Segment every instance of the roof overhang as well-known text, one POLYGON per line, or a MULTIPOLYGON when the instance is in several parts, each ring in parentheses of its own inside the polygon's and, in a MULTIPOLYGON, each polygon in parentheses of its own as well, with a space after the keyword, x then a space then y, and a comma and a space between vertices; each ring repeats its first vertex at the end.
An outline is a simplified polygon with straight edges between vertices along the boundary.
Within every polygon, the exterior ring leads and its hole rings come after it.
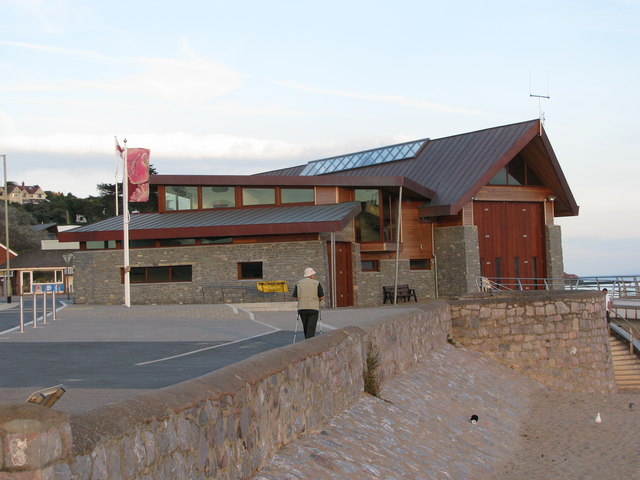
MULTIPOLYGON (((153 239, 250 236, 336 232, 342 230, 361 210, 359 201, 339 204, 292 207, 275 207, 244 209, 230 209, 142 214, 132 215, 129 226, 129 238, 133 240, 140 239, 153 239)), ((57 233, 60 241, 82 241, 123 240, 123 221, 121 216, 71 230, 57 233)))
POLYGON ((426 205, 419 208, 419 217, 431 217, 455 215, 459 213, 463 207, 477 195, 481 188, 489 184, 496 174, 531 143, 532 148, 541 150, 548 160, 549 169, 550 173, 545 184, 558 198, 555 204, 555 216, 578 216, 578 207, 545 131, 540 126, 539 122, 535 122, 492 166, 485 174, 453 204, 426 205), (538 142, 534 141, 539 138, 538 142))
POLYGON ((232 186, 278 186, 297 187, 310 186, 371 187, 380 187, 388 189, 398 189, 402 187, 407 190, 403 194, 421 198, 430 199, 435 196, 435 192, 403 176, 356 176, 334 175, 302 176, 262 175, 150 175, 150 183, 158 185, 213 186, 227 185, 232 186))

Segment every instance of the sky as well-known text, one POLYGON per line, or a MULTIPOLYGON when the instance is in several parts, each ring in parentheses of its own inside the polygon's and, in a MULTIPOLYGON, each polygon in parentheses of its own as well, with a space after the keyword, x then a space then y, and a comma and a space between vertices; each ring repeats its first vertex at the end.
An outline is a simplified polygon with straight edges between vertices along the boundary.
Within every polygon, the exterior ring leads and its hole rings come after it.
POLYGON ((311 160, 421 138, 436 138, 538 118, 542 110, 548 136, 580 209, 580 216, 555 219, 562 226, 565 272, 584 276, 640 274, 640 163, 637 145, 640 102, 640 0, 520 1, 333 1, 162 1, 0 0, 0 154, 6 154, 7 180, 83 197, 97 194, 96 184, 115 182, 114 136, 131 147, 151 148, 151 162, 160 174, 249 174, 306 163, 311 160))

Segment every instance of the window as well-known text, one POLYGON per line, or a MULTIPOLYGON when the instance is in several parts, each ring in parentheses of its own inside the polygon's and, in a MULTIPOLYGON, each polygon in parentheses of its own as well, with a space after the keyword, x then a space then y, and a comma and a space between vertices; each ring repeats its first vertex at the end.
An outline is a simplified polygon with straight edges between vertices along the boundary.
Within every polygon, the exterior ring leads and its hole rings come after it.
POLYGON ((430 263, 430 259, 410 259, 410 270, 429 270, 431 267, 430 263))
POLYGON ((114 240, 109 240, 105 241, 87 241, 86 244, 86 249, 88 250, 99 249, 115 249, 116 247, 116 241, 114 240))
POLYGON ((184 238, 180 239, 163 239, 159 240, 159 246, 186 246, 195 245, 195 238, 184 238))
POLYGON ((152 239, 140 239, 136 240, 130 240, 129 244, 131 248, 151 248, 156 246, 156 240, 152 239))
POLYGON ((281 188, 281 204, 294 203, 310 203, 314 202, 314 188, 281 188))
POLYGON ((379 261, 377 260, 362 260, 361 263, 361 270, 364 272, 378 272, 379 270, 379 261))
POLYGON ((242 188, 242 201, 244 206, 259 205, 271 205, 275 204, 275 188, 242 188))
POLYGON ((489 185, 508 185, 512 186, 529 185, 541 185, 543 184, 527 164, 527 163, 521 156, 516 156, 505 168, 501 169, 489 183, 489 185))
POLYGON ((209 244, 228 244, 233 243, 233 238, 231 237, 207 237, 201 239, 201 243, 202 245, 209 244))
POLYGON ((198 187, 192 186, 165 186, 165 211, 189 210, 198 209, 198 187))
POLYGON ((379 190, 375 189, 355 189, 355 200, 361 203, 361 211, 357 216, 355 220, 356 238, 356 242, 377 242, 381 241, 381 218, 379 196, 379 190))
MULTIPOLYGON (((130 283, 152 283, 175 282, 192 282, 192 265, 180 265, 178 266, 146 267, 132 267, 130 273, 130 283)), ((122 270, 122 281, 124 284, 124 270, 122 270)))
POLYGON ((219 208, 231 208, 236 206, 235 187, 217 186, 210 187, 202 187, 202 209, 219 208))
POLYGON ((238 279, 263 279, 263 266, 262 262, 239 262, 238 265, 238 279))

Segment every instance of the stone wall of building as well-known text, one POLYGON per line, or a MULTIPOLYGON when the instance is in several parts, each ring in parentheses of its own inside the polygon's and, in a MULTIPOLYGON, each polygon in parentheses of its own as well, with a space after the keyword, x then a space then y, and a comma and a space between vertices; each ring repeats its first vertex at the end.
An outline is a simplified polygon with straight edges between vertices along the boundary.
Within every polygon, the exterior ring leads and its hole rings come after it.
MULTIPOLYGON (((383 304, 383 286, 393 286, 395 279, 395 269, 396 263, 393 258, 392 260, 379 260, 379 271, 375 272, 360 272, 358 278, 359 306, 377 306, 383 304)), ((416 291, 416 295, 419 301, 423 301, 434 297, 434 277, 433 270, 410 270, 409 259, 401 259, 398 263, 398 285, 407 284, 416 291)))
POLYGON ((545 251, 547 262, 547 278, 555 279, 556 281, 552 282, 552 288, 557 289, 564 289, 564 284, 563 280, 564 276, 563 253, 562 247, 561 228, 559 225, 545 225, 545 251))
POLYGON ((456 342, 478 351, 553 388, 566 391, 597 392, 610 392, 616 389, 602 297, 600 292, 569 292, 545 291, 541 292, 512 292, 502 295, 464 299, 450 302, 453 327, 453 336, 456 342))
MULTIPOLYGON (((326 243, 321 241, 292 242, 234 245, 212 245, 192 247, 173 247, 130 250, 130 267, 144 267, 178 265, 192 265, 192 282, 131 284, 131 303, 136 304, 155 304, 178 303, 207 303, 273 301, 290 300, 294 282, 302 277, 305 266, 312 266, 318 274, 316 278, 326 285, 328 277, 326 243), (277 294, 264 295, 231 288, 225 289, 224 298, 222 289, 208 284, 223 283, 255 287, 257 280, 238 280, 238 262, 263 262, 263 280, 275 281, 286 280, 289 284, 290 291, 287 295, 277 294)), ((97 250, 93 251, 81 251, 74 254, 74 302, 84 304, 122 304, 124 295, 121 273, 123 266, 123 250, 97 250)))
POLYGON ((480 275, 480 268, 478 234, 477 226, 472 225, 457 226, 436 228, 434 232, 434 244, 437 263, 437 288, 439 297, 455 297, 470 292, 477 291, 476 280, 480 275))
POLYGON ((207 375, 122 402, 71 416, 70 421, 65 415, 51 416, 45 407, 33 406, 26 412, 17 410, 15 406, 0 406, 0 443, 5 446, 0 463, 0 478, 27 480, 46 478, 61 480, 108 479, 136 480, 167 479, 240 479, 249 477, 266 458, 307 431, 314 430, 362 397, 367 356, 378 355, 379 377, 382 381, 408 368, 445 343, 451 324, 449 309, 445 302, 431 302, 363 328, 350 327, 302 342, 260 354, 207 375))

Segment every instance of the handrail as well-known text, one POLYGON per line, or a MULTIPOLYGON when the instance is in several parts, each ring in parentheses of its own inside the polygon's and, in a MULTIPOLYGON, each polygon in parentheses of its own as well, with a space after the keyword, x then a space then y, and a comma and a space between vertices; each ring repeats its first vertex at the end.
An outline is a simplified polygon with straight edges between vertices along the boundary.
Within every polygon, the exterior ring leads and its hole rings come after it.
POLYGON ((479 291, 510 290, 545 290, 554 289, 577 290, 601 290, 606 287, 613 298, 640 298, 640 275, 623 275, 621 276, 595 276, 560 278, 498 277, 491 277, 481 276, 476 278, 476 284, 479 291))
POLYGON ((634 346, 637 354, 640 354, 640 331, 636 327, 623 317, 611 310, 610 314, 611 322, 609 325, 610 330, 611 330, 620 336, 629 343, 630 353, 633 353, 634 346))

